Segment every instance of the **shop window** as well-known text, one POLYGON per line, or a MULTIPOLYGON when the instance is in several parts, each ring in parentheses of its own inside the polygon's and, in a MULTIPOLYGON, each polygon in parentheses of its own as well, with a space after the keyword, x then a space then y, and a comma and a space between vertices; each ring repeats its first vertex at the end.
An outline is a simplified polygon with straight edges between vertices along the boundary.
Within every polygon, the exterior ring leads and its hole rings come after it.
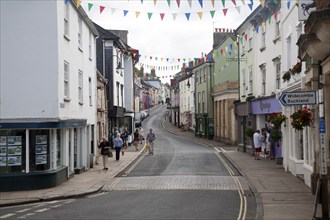
POLYGON ((26 139, 25 130, 0 130, 0 173, 8 173, 25 172, 26 163, 25 159, 26 149, 26 139))
POLYGON ((61 166, 62 156, 62 150, 61 146, 62 148, 61 141, 61 131, 62 130, 58 129, 56 131, 56 143, 57 155, 57 159, 56 163, 57 167, 61 166))
POLYGON ((50 139, 49 134, 50 136, 49 130, 30 130, 29 133, 29 146, 30 168, 30 172, 48 170, 50 169, 50 139))

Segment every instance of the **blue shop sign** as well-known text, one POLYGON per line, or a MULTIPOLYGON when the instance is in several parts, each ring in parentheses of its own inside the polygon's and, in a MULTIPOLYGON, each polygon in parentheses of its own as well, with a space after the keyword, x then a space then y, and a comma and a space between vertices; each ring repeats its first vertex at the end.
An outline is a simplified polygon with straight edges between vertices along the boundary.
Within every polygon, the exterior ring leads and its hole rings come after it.
POLYGON ((271 98, 269 99, 260 100, 256 101, 253 101, 251 106, 252 108, 252 114, 268 114, 276 112, 276 113, 281 112, 282 112, 282 108, 280 102, 275 98, 271 98))

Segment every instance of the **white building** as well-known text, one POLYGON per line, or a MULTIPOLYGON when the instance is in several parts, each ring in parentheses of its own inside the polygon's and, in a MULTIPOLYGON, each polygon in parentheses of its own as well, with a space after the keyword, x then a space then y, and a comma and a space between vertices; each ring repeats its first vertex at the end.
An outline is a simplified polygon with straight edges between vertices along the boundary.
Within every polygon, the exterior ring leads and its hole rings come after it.
POLYGON ((95 28, 81 7, 77 8, 74 1, 47 1, 27 1, 23 3, 19 1, 0 1, 1 11, 1 37, 0 114, 1 176, 7 184, 0 190, 18 190, 51 187, 65 181, 73 174, 89 168, 91 163, 92 155, 96 147, 95 139, 96 109, 96 84, 95 39, 98 34, 95 28))

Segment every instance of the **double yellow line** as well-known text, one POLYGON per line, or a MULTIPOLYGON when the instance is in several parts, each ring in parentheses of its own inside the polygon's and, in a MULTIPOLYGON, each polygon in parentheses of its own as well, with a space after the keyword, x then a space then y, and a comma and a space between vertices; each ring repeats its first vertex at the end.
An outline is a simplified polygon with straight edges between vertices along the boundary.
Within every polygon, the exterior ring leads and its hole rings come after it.
POLYGON ((237 176, 236 177, 234 173, 232 170, 225 160, 218 154, 222 152, 217 148, 215 147, 213 148, 217 151, 216 155, 224 165, 234 180, 237 186, 240 198, 240 210, 238 215, 237 220, 243 220, 246 218, 247 206, 247 202, 245 194, 241 184, 237 176))

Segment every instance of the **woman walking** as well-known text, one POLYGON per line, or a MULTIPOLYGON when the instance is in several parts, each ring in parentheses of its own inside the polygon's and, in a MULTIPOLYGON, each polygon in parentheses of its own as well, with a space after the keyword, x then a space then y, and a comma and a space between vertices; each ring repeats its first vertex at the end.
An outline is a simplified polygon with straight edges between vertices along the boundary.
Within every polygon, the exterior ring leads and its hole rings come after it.
POLYGON ((123 146, 123 142, 120 136, 121 136, 118 132, 117 135, 115 139, 114 140, 114 145, 116 153, 116 161, 119 161, 120 157, 120 152, 123 146))
POLYGON ((103 168, 104 166, 103 170, 108 170, 107 165, 109 152, 110 144, 106 139, 104 136, 102 139, 102 141, 99 146, 99 148, 100 148, 103 161, 103 168))

